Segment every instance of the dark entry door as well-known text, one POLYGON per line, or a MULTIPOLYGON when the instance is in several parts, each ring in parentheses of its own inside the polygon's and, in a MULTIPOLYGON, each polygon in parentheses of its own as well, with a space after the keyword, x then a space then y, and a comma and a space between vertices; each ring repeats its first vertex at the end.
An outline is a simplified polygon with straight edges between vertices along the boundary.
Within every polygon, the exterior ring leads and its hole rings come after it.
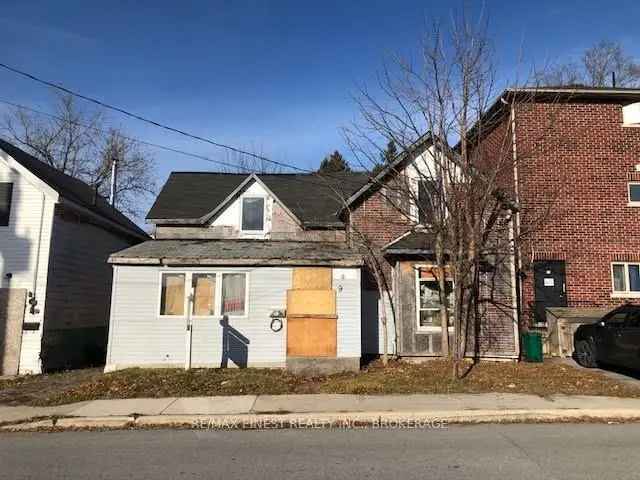
POLYGON ((546 322, 546 314, 545 309, 549 307, 567 307, 565 261, 537 261, 533 263, 534 275, 534 284, 535 318, 537 322, 546 322))

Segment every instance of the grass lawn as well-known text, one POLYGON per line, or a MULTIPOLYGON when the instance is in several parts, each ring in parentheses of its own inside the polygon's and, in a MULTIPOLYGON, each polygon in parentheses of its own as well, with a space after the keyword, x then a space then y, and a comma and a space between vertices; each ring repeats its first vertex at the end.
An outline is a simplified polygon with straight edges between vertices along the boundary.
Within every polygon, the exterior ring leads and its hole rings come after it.
POLYGON ((451 377, 451 363, 441 360, 434 360, 419 364, 394 361, 385 368, 377 361, 358 373, 347 373, 315 378, 298 377, 282 370, 268 369, 196 369, 189 371, 177 369, 129 369, 106 374, 97 369, 81 370, 45 375, 26 376, 0 381, 0 405, 56 405, 86 400, 146 397, 199 396, 254 394, 327 393, 364 394, 461 393, 507 392, 536 394, 544 396, 556 393, 629 397, 640 397, 640 388, 611 379, 596 372, 591 372, 554 362, 546 362, 541 364, 482 362, 475 366, 463 380, 453 381, 451 377))

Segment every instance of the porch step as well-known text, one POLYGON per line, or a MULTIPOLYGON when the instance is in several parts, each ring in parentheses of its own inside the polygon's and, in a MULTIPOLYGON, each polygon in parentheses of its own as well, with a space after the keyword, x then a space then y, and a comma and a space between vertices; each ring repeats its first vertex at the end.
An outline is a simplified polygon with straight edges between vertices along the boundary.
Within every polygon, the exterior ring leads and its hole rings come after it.
POLYGON ((311 377, 316 376, 328 375, 343 372, 357 372, 360 368, 360 357, 335 358, 325 357, 287 357, 286 364, 286 369, 294 374, 311 377))

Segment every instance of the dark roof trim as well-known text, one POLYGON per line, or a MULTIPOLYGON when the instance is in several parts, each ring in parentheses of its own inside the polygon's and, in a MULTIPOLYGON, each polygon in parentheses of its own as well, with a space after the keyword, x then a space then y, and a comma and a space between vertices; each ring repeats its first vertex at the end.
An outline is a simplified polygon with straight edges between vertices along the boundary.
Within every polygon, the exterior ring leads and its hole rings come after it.
POLYGON ((325 260, 317 259, 286 259, 280 260, 276 259, 248 258, 224 259, 208 258, 181 258, 175 257, 149 258, 137 257, 139 258, 113 257, 109 258, 108 263, 116 265, 141 265, 178 266, 184 267, 191 266, 207 266, 211 267, 234 266, 246 266, 259 267, 268 266, 279 267, 286 266, 290 267, 299 266, 321 266, 341 268, 352 267, 360 267, 364 265, 364 260, 355 258, 335 259, 329 259, 325 260))
POLYGON ((411 156, 415 155, 417 152, 421 153, 431 146, 434 142, 431 132, 427 132, 417 140, 406 150, 397 155, 395 159, 388 165, 383 168, 377 175, 372 178, 362 187, 347 199, 346 206, 341 210, 343 211, 373 189, 382 185, 384 179, 390 174, 396 172, 398 167, 411 156))
POLYGON ((384 250, 384 255, 431 255, 435 255, 435 252, 431 249, 415 249, 393 248, 389 248, 384 250))

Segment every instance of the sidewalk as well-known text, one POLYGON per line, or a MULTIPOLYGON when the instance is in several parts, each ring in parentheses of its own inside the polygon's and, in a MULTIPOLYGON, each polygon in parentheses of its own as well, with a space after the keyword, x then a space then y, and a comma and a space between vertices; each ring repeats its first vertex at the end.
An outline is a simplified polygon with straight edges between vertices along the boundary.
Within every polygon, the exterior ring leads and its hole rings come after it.
POLYGON ((489 393, 485 394, 417 395, 327 395, 233 396, 145 399, 100 400, 53 407, 0 407, 0 423, 2 430, 26 430, 51 427, 66 428, 119 428, 135 426, 160 426, 208 424, 214 426, 243 426, 247 428, 267 422, 285 427, 304 422, 319 422, 325 424, 337 421, 347 421, 368 424, 383 420, 444 421, 456 423, 562 421, 588 418, 615 421, 640 420, 640 399, 608 397, 556 395, 544 398, 531 395, 489 393))

